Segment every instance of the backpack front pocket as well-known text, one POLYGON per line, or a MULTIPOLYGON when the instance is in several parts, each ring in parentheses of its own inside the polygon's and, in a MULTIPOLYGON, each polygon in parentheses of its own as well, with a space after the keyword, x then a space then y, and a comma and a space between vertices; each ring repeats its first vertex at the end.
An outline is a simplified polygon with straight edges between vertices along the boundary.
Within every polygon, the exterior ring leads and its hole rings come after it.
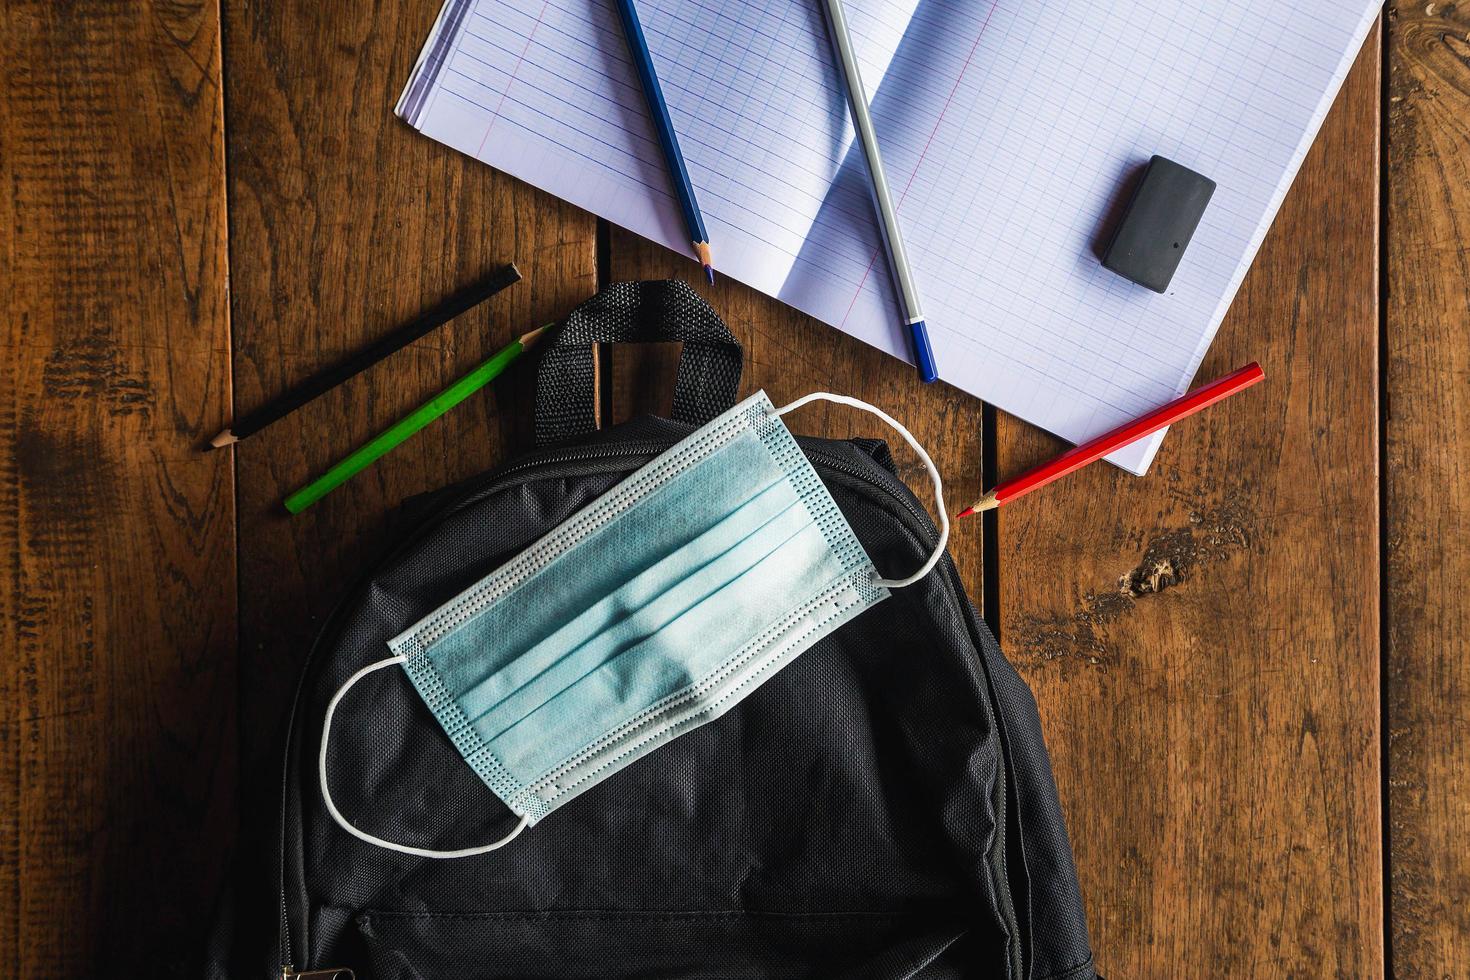
POLYGON ((939 969, 937 962, 965 931, 959 922, 926 914, 892 915, 869 913, 776 913, 738 911, 638 912, 565 911, 461 914, 366 912, 357 918, 378 980, 426 980, 448 976, 469 980, 556 978, 779 978, 833 977, 896 978, 954 976, 953 967, 939 969))

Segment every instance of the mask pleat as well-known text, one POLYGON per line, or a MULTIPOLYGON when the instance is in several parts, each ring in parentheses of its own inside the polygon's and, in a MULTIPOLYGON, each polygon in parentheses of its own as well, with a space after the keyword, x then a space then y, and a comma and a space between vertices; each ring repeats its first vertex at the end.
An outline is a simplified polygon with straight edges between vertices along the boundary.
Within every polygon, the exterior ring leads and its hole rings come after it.
POLYGON ((715 554, 708 555, 693 571, 697 574, 667 579, 656 592, 635 603, 621 592, 604 601, 609 610, 627 609, 626 614, 617 611, 617 621, 571 649, 555 644, 555 664, 510 691, 473 721, 484 737, 491 737, 535 708, 552 692, 561 691, 619 652, 653 634, 709 594, 736 579, 800 529, 802 517, 799 504, 793 504, 755 530, 764 536, 748 533, 715 554))
POLYGON ((708 531, 744 502, 752 487, 763 488, 788 482, 754 434, 746 432, 711 454, 707 463, 742 476, 742 480, 711 484, 696 467, 650 491, 636 508, 571 547, 464 626, 433 645, 429 651, 449 691, 468 691, 588 609, 588 596, 607 595, 708 531), (630 541, 659 541, 660 549, 630 548, 630 541))
POLYGON ((784 611, 786 603, 800 602, 804 593, 825 585, 839 570, 819 530, 808 522, 802 506, 788 509, 770 528, 769 536, 751 537, 711 564, 695 579, 686 579, 643 610, 558 663, 557 669, 513 695, 475 725, 497 755, 521 767, 530 767, 545 732, 557 731, 559 745, 614 728, 651 703, 679 692, 734 653, 744 639, 757 634, 784 611), (576 699, 581 705, 596 704, 597 711, 566 710, 567 702, 559 696, 574 686, 587 695, 576 699), (687 652, 676 659, 663 654, 670 648, 687 652), (711 622, 728 627, 711 631, 711 622))
POLYGON ((485 677, 456 697, 472 722, 477 722, 525 686, 541 679, 543 675, 590 641, 642 611, 685 578, 700 571, 800 503, 787 483, 773 483, 685 546, 665 556, 528 648, 516 651, 510 663, 485 677))

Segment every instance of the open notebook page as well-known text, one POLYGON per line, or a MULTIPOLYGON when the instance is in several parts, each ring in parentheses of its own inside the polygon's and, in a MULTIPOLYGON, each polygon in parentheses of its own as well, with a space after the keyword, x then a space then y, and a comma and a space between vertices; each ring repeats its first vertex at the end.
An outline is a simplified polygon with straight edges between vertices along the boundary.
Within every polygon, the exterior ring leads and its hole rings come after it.
MULTIPOLYGON (((449 0, 397 110, 422 132, 686 255, 691 249, 615 11, 609 0, 449 0), (438 71, 434 84, 415 87, 426 61, 438 71)), ((844 95, 826 66, 828 39, 816 4, 746 0, 646 0, 638 6, 681 146, 713 244, 717 270, 774 296, 790 277, 853 138, 844 95)), ((880 83, 912 14, 914 0, 870 0, 854 13, 852 26, 866 77, 880 83)), ((875 247, 877 234, 869 218, 860 233, 875 247)))
MULTIPOLYGON (((922 0, 915 5, 854 0, 848 3, 885 159, 944 379, 1075 442, 1088 438, 1185 390, 1377 10, 1368 0, 1243 1, 1232 4, 1126 2, 1058 6, 1011 0, 922 0), (1131 174, 1156 152, 1215 178, 1219 188, 1167 295, 1153 294, 1102 269, 1094 253, 1107 213, 1131 174)), ((818 8, 800 0, 730 3, 653 0, 639 6, 722 271, 898 356, 908 356, 871 213, 865 173, 851 136, 818 8)), ((424 132, 677 250, 688 250, 611 7, 603 0, 533 0, 525 12, 492 0, 449 0, 398 110, 424 132)), ((1109 457, 1136 473, 1145 470, 1163 434, 1109 457)))
MULTIPOLYGON (((1092 4, 1042 4, 1013 0, 923 0, 875 99, 874 114, 890 178, 903 197, 899 210, 943 378, 1076 443, 1170 400, 1187 389, 1282 199, 1380 8, 1370 0, 1237 0, 1233 2, 1122 0, 1092 4), (1217 181, 1217 190, 1166 295, 1156 294, 1103 269, 1094 251, 1121 190, 1153 153, 1169 157, 1217 181)), ((832 322, 869 341, 902 352, 894 332, 881 257, 862 287, 842 298, 852 308, 832 322)), ((1162 432, 1108 457, 1133 472, 1144 472, 1163 438, 1162 432)), ((799 263, 782 296, 831 287, 831 276, 799 263)), ((840 241, 823 218, 808 245, 840 241)), ((862 185, 860 174, 844 172, 837 187, 862 185)))

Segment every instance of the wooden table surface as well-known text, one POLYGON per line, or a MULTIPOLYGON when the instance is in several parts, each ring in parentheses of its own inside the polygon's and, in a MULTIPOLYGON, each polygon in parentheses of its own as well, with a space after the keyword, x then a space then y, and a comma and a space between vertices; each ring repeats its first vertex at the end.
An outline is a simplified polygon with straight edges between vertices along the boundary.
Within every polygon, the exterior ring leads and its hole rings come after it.
MULTIPOLYGON (((607 280, 694 275, 692 264, 411 132, 390 109, 438 7, 436 0, 94 3, 14 0, 0 8, 0 286, 5 354, 0 384, 0 970, 7 976, 190 976, 240 821, 257 819, 241 783, 260 771, 303 654, 327 610, 391 537, 398 502, 496 464, 530 444, 529 371, 467 403, 299 519, 283 515, 282 495, 517 333, 563 314, 607 280), (229 421, 498 264, 515 259, 526 282, 234 450, 201 453, 200 442, 229 421)), ((1073 840, 1099 967, 1111 977, 1463 977, 1470 969, 1470 740, 1462 737, 1470 687, 1470 554, 1460 538, 1470 507, 1470 9, 1424 3, 1390 8, 1363 50, 1200 371, 1206 378, 1257 358, 1269 383, 1174 430, 1146 479, 1097 466, 988 520, 960 525, 951 545, 962 574, 1038 699, 1073 840)), ((1056 441, 944 384, 922 387, 908 368, 747 289, 727 281, 703 291, 746 346, 745 391, 764 386, 778 402, 818 387, 859 393, 906 421, 942 465, 956 501, 1058 450, 1056 441)), ((663 407, 668 351, 619 351, 609 366, 617 416, 663 407)), ((812 408, 795 425, 807 434, 875 434, 869 420, 845 410, 812 408)))

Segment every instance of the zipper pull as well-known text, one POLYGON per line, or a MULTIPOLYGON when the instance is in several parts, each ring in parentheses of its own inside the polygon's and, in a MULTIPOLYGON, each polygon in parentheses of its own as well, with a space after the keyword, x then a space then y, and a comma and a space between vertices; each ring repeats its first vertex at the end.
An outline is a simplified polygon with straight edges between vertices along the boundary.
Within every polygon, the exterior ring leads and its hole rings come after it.
POLYGON ((353 970, 346 968, 333 968, 299 971, 295 971, 291 965, 283 965, 281 980, 355 980, 355 974, 353 970))

